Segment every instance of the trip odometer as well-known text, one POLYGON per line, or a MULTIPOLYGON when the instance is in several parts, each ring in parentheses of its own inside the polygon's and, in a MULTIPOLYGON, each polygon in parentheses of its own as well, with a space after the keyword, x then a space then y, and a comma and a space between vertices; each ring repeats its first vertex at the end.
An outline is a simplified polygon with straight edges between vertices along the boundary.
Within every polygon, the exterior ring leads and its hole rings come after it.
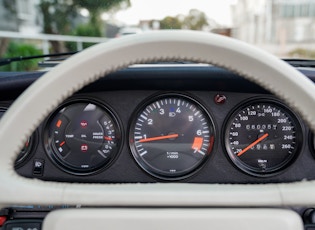
POLYGON ((131 150, 135 159, 142 168, 150 174, 163 179, 179 179, 189 175, 197 169, 205 160, 209 154, 213 146, 214 138, 214 128, 213 123, 206 111, 198 102, 186 96, 174 94, 170 94, 153 99, 151 102, 140 109, 131 125, 129 139, 131 150))
POLYGON ((261 176, 268 175, 278 172, 292 162, 298 152, 302 137, 300 124, 294 114, 279 102, 267 99, 262 99, 249 102, 237 109, 231 116, 226 125, 225 134, 225 144, 228 155, 234 164, 240 169, 252 175, 257 175, 261 176))

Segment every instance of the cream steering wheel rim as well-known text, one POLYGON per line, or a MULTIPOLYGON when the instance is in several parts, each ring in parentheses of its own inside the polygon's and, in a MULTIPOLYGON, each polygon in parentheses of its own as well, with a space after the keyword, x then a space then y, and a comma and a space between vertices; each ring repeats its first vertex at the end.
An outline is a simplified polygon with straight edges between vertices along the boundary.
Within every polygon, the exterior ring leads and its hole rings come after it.
POLYGON ((315 185, 314 181, 283 184, 252 185, 186 184, 84 184, 48 182, 23 178, 17 175, 14 170, 14 160, 25 140, 48 114, 60 103, 79 89, 103 76, 132 64, 157 61, 178 60, 184 60, 214 64, 235 72, 265 88, 281 98, 290 106, 296 110, 314 131, 315 127, 315 111, 312 107, 315 103, 315 88, 314 83, 292 67, 275 57, 263 51, 239 41, 209 33, 186 31, 166 31, 148 33, 120 38, 87 49, 65 61, 39 79, 22 94, 13 104, 0 121, 0 146, 2 146, 0 157, 0 181, 2 194, 9 194, 0 196, 0 207, 15 204, 74 204, 105 206, 148 206, 158 206, 162 205, 173 206, 270 206, 297 205, 308 205, 315 204, 315 199, 311 192, 315 190, 315 185))

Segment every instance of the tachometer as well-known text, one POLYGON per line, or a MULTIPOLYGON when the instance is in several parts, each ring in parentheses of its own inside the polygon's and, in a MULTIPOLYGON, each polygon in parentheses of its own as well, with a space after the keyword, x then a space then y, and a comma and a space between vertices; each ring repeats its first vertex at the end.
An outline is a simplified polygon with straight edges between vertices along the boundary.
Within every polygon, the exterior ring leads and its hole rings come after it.
POLYGON ((97 102, 75 101, 62 106, 52 117, 49 121, 46 130, 46 148, 48 153, 52 160, 62 167, 63 170, 76 174, 84 174, 93 172, 108 164, 116 155, 119 149, 121 135, 119 126, 117 120, 111 111, 104 106, 97 102))
POLYGON ((129 139, 131 150, 135 159, 142 168, 149 173, 154 176, 165 179, 179 179, 189 175, 193 172, 205 161, 213 146, 214 138, 214 126, 212 121, 205 109, 196 101, 189 97, 175 94, 169 94, 155 98, 139 110, 131 126, 129 139))
POLYGON ((225 145, 229 157, 236 166, 247 173, 260 176, 269 175, 278 172, 290 164, 297 155, 301 144, 302 134, 300 125, 295 115, 283 105, 279 102, 267 99, 251 101, 240 107, 233 113, 226 124, 225 137, 225 145))

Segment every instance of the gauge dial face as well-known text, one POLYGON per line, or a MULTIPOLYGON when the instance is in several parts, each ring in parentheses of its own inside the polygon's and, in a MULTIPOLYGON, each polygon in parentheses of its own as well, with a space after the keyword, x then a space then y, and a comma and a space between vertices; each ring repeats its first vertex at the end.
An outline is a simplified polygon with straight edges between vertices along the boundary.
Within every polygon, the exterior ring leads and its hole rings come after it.
POLYGON ((46 148, 51 158, 55 161, 66 171, 76 174, 90 173, 104 166, 110 162, 118 152, 121 135, 117 120, 116 120, 111 112, 103 106, 94 103, 86 102, 75 102, 64 106, 50 119, 48 127, 48 139, 46 142, 46 148))
POLYGON ((297 119, 288 109, 278 102, 265 100, 248 103, 235 111, 227 122, 225 134, 225 144, 228 155, 234 164, 240 169, 250 174, 259 176, 269 175, 278 172, 292 162, 298 153, 301 142, 301 128, 297 119))
POLYGON ((156 177, 164 179, 179 179, 189 175, 193 172, 205 161, 213 146, 214 138, 214 128, 213 123, 209 116, 203 107, 194 100, 185 96, 175 95, 165 95, 154 99, 143 107, 138 113, 130 128, 130 136, 129 140, 132 153, 138 164, 147 172, 156 177))

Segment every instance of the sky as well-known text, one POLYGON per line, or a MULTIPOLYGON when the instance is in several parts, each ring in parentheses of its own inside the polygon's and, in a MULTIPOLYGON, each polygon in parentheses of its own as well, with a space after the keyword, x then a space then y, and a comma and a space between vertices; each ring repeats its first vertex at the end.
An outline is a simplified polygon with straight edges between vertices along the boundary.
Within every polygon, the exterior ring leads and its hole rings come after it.
POLYGON ((230 26, 231 24, 230 6, 238 0, 131 0, 131 7, 125 10, 119 11, 115 16, 116 19, 123 22, 128 25, 134 25, 138 24, 139 20, 149 20, 154 19, 158 20, 162 19, 166 16, 177 16, 178 14, 182 14, 187 15, 190 9, 197 9, 204 12, 210 18, 214 19, 218 23, 222 25, 230 26))

